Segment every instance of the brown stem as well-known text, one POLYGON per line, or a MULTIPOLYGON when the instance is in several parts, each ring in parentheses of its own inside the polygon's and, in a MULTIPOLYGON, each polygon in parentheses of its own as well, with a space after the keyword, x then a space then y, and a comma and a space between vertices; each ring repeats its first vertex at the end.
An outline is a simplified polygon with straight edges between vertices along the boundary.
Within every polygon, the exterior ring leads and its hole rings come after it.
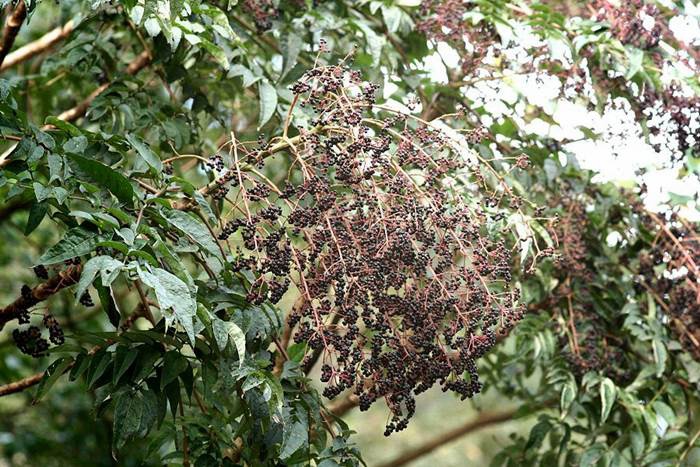
POLYGON ((516 413, 516 409, 500 412, 484 412, 479 417, 451 430, 428 442, 421 446, 407 452, 393 460, 380 465, 382 467, 396 467, 405 465, 431 452, 436 449, 469 433, 478 430, 487 426, 504 422, 511 420, 516 413))
POLYGON ((193 392, 194 397, 197 404, 202 413, 206 415, 208 414, 208 411, 199 393, 195 388, 193 392))
POLYGON ((44 371, 39 373, 35 374, 17 381, 0 386, 0 397, 20 392, 39 383, 44 375, 44 371))
POLYGON ((73 31, 74 24, 71 19, 64 25, 56 28, 50 31, 38 39, 19 48, 13 52, 8 54, 0 65, 0 72, 4 71, 18 64, 28 60, 41 53, 47 50, 57 43, 64 39, 73 31))
MULTIPOLYGON (((308 375, 312 370, 315 365, 323 353, 325 347, 319 347, 313 351, 313 352, 308 358, 306 362, 303 366, 303 372, 308 375)), ((340 315, 336 313, 333 316, 330 323, 331 326, 337 324, 340 319, 340 315)))
POLYGON ((2 329, 6 323, 18 317, 20 312, 29 308, 37 303, 45 300, 52 295, 65 288, 73 285, 77 283, 80 277, 82 265, 72 265, 45 282, 34 287, 31 291, 31 297, 26 298, 21 296, 12 303, 0 309, 0 329, 2 329))
POLYGON ((27 8, 24 0, 20 0, 10 14, 6 22, 3 32, 3 36, 0 42, 0 66, 2 64, 8 54, 14 43, 18 33, 27 15, 27 8))
MULTIPOLYGON (((288 319, 286 319, 280 341, 278 344, 279 351, 277 355, 274 368, 273 373, 277 375, 281 374, 285 362, 288 358, 286 351, 292 336, 293 328, 289 323, 288 319)), ((304 304, 306 300, 304 296, 300 295, 296 300, 292 308, 292 313, 298 311, 304 304)))
POLYGON ((141 309, 145 318, 150 322, 152 326, 156 327, 156 321, 150 309, 149 302, 139 280, 135 280, 134 284, 140 299, 141 303, 141 309))

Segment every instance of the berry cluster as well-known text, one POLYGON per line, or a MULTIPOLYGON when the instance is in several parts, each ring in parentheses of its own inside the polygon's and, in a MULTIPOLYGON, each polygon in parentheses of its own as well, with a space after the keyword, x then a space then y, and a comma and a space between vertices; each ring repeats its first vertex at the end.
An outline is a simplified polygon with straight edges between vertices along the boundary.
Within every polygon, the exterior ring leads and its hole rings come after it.
POLYGON ((224 162, 223 157, 219 154, 215 154, 209 158, 206 163, 206 168, 209 170, 221 172, 224 168, 224 162))
POLYGON ((87 307, 91 307, 95 305, 88 291, 85 291, 79 299, 79 301, 82 305, 87 307))
POLYGON ((29 309, 38 303, 38 300, 33 296, 32 289, 28 285, 24 284, 21 288, 21 306, 16 313, 17 319, 20 324, 28 324, 30 321, 30 316, 29 309))
POLYGON ((588 224, 588 220, 583 199, 567 193, 568 194, 557 198, 552 201, 559 204, 563 209, 565 213, 557 224, 555 231, 560 247, 555 258, 555 263, 559 273, 566 274, 571 278, 580 279, 585 282, 592 280, 593 275, 586 261, 589 257, 588 249, 584 236, 588 224))
MULTIPOLYGON (((50 346, 49 342, 55 345, 61 345, 65 340, 62 328, 58 322, 52 315, 48 313, 44 315, 43 324, 49 333, 49 340, 42 337, 41 329, 35 325, 31 325, 24 329, 15 329, 12 333, 13 339, 21 352, 34 357, 40 357, 45 355, 50 346)), ((37 266, 33 269, 38 278, 47 280, 47 282, 33 289, 28 285, 22 285, 19 299, 15 301, 13 317, 17 319, 19 325, 25 325, 31 322, 30 310, 41 301, 45 299, 42 287, 46 287, 48 283, 48 272, 44 266, 37 266)), ((80 263, 79 259, 73 259, 66 262, 68 266, 80 263)))
MULTIPOLYGON (((490 188, 478 164, 465 159, 463 141, 456 141, 437 128, 413 115, 394 112, 375 104, 376 85, 362 81, 359 74, 343 65, 313 68, 291 87, 302 109, 309 113, 313 127, 302 131, 294 143, 284 147, 297 169, 281 189, 256 173, 247 172, 237 166, 230 169, 242 183, 237 186, 235 217, 227 222, 219 238, 239 235, 243 245, 231 269, 250 271, 255 278, 248 292, 249 301, 279 300, 293 282, 303 297, 289 316, 289 325, 295 328, 294 341, 307 343, 309 352, 303 364, 308 367, 320 353, 325 395, 330 399, 349 389, 355 393, 363 410, 382 397, 388 402, 393 414, 385 434, 404 429, 415 410, 415 396, 436 384, 467 399, 482 390, 475 362, 494 345, 498 334, 505 333, 520 320, 524 309, 518 304, 519 292, 511 283, 511 248, 497 237, 505 222, 497 214, 508 206, 509 190, 490 188)), ((264 164, 275 158, 265 149, 248 152, 242 144, 238 154, 264 164)))
POLYGON ((15 329, 12 334, 12 336, 18 349, 23 353, 31 356, 37 358, 44 356, 49 348, 49 343, 46 339, 42 337, 41 330, 36 326, 31 326, 24 330, 15 329))
POLYGON ((656 47, 660 41, 662 36, 661 18, 657 6, 651 3, 647 3, 643 0, 632 0, 624 2, 614 2, 607 0, 595 0, 592 5, 596 13, 596 20, 602 22, 608 21, 611 26, 611 33, 624 44, 628 44, 643 49, 650 49, 656 47))
POLYGON ((279 16, 279 12, 272 0, 244 0, 243 4, 246 11, 252 16, 258 31, 266 31, 272 28, 272 21, 279 16))
POLYGON ((651 134, 650 139, 655 150, 660 153, 670 153, 671 160, 683 160, 686 154, 700 154, 700 97, 684 92, 678 85, 673 85, 661 92, 657 92, 647 89, 640 100, 642 111, 647 118, 651 134))
POLYGON ((494 43, 498 42, 499 37, 495 29, 490 23, 484 22, 475 26, 465 19, 465 14, 473 8, 476 4, 459 0, 425 0, 421 3, 420 10, 421 19, 417 24, 417 29, 426 35, 428 39, 437 42, 446 42, 460 51, 461 68, 464 75, 470 75, 478 68, 491 47, 494 43), (470 44, 469 48, 465 47, 465 42, 470 44))
POLYGON ((697 231, 690 223, 674 214, 666 218, 648 215, 643 216, 649 230, 657 235, 657 240, 650 251, 640 256, 639 267, 639 288, 650 290, 653 296, 662 300, 659 304, 668 317, 670 328, 686 351, 700 361, 700 236, 697 231), (658 274, 658 269, 664 265, 665 272, 658 274))
MULTIPOLYGON (((589 201, 589 193, 578 193, 565 179, 561 184, 562 195, 551 200, 552 204, 563 211, 554 231, 559 245, 554 262, 555 270, 559 285, 550 298, 554 309, 563 316, 558 325, 559 344, 563 351, 563 357, 577 378, 582 378, 588 371, 596 371, 607 376, 620 384, 625 384, 633 379, 635 364, 628 360, 623 341, 616 339, 612 333, 608 332, 609 327, 619 328, 621 323, 605 321, 598 311, 598 307, 589 287, 596 275, 596 270, 589 262, 591 246, 588 242, 587 235, 589 224, 586 206, 589 201)), ((597 236, 592 244, 597 245, 599 241, 597 236)), ((611 218, 609 223, 615 223, 616 219, 611 218)))
POLYGON ((45 266, 41 265, 40 265, 33 267, 33 272, 35 273, 36 277, 43 280, 47 280, 49 278, 48 271, 45 266))
POLYGON ((44 326, 48 329, 49 333, 49 341, 55 345, 59 345, 63 344, 65 340, 63 331, 60 325, 56 319, 53 315, 46 313, 43 319, 44 326))
POLYGON ((174 168, 172 162, 167 162, 163 163, 163 173, 164 173, 169 176, 174 174, 174 168))
POLYGON ((615 339, 615 337, 605 333, 606 326, 602 319, 591 310, 584 309, 577 316, 574 330, 575 330, 576 341, 568 340, 566 331, 559 334, 559 345, 566 349, 563 356, 576 378, 580 380, 588 371, 594 371, 605 375, 620 385, 625 385, 633 380, 635 364, 629 361, 629 357, 624 349, 624 342, 615 339))
POLYGON ((215 179, 216 186, 210 193, 213 198, 218 200, 223 199, 227 195, 230 190, 238 185, 238 180, 235 175, 236 175, 235 171, 226 169, 224 169, 221 175, 215 179))

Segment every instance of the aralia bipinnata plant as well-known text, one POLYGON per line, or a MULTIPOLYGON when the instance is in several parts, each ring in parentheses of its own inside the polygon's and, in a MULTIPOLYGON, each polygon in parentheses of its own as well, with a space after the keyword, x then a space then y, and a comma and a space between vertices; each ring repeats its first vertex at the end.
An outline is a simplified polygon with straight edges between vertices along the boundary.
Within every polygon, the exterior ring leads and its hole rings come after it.
POLYGON ((495 465, 653 465, 669 459, 687 460, 700 436, 695 406, 700 378, 698 321, 697 226, 679 215, 653 213, 641 207, 646 193, 599 182, 578 165, 576 143, 595 144, 610 137, 622 146, 643 137, 681 177, 698 177, 698 42, 678 34, 674 21, 694 22, 693 9, 676 1, 514 1, 394 0, 362 2, 277 0, 209 1, 64 1, 59 5, 20 0, 6 6, 0 46, 0 265, 0 288, 8 298, 0 304, 1 346, 18 348, 0 360, 0 396, 17 394, 0 402, 0 456, 35 464, 97 462, 199 465, 355 465, 362 462, 341 416, 353 407, 388 406, 385 433, 421 429, 415 397, 433 387, 479 404, 517 405, 488 411, 386 465, 402 465, 454 438, 489 424, 537 415, 532 431, 516 421, 495 465), (32 449, 37 433, 73 446, 66 432, 80 439, 80 449, 32 449), (71 397, 71 429, 54 427, 65 420, 65 393, 71 397), (608 112, 631 121, 604 128, 608 112), (573 129, 561 118, 567 114, 585 115, 573 129), (14 400, 37 402, 17 415, 14 400), (89 407, 112 426, 94 423, 89 407), (484 386, 493 392, 474 397, 484 386))

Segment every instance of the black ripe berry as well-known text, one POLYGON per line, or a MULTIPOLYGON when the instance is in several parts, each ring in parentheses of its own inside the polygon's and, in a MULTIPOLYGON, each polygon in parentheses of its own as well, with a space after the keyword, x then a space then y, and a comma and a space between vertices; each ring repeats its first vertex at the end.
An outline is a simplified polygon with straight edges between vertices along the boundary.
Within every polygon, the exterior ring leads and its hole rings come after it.
POLYGON ((85 291, 81 297, 80 296, 79 302, 83 305, 87 307, 91 307, 95 305, 88 291, 85 291))

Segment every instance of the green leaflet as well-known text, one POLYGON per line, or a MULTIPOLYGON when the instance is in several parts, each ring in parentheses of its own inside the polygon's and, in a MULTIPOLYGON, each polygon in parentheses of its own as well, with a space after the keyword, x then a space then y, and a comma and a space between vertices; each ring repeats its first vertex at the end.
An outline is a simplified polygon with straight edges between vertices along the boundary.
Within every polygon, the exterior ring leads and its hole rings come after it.
POLYGON ((187 334, 191 342, 195 341, 193 319, 196 313, 196 303, 186 284, 176 276, 165 270, 158 268, 153 268, 151 273, 138 267, 138 275, 145 284, 154 290, 158 301, 167 323, 169 325, 176 321, 181 325, 187 334))
POLYGON ((73 162, 79 177, 89 180, 108 190, 121 202, 127 205, 133 205, 134 191, 128 178, 103 163, 74 154, 68 154, 69 158, 73 162))
POLYGON ((259 82, 259 91, 260 105, 258 129, 262 128, 270 119, 273 115, 277 106, 277 92, 274 86, 270 84, 266 79, 259 82))
POLYGON ((55 383, 57 382, 58 378, 66 372, 74 363, 74 359, 66 357, 54 361, 45 371, 42 379, 37 388, 34 398, 35 402, 41 400, 55 383))
POLYGON ((150 148, 148 144, 147 144, 137 136, 132 134, 127 134, 126 137, 127 140, 135 150, 138 155, 152 168, 159 173, 162 169, 162 163, 160 159, 150 148))
POLYGON ((109 287, 121 270, 123 263, 108 256, 96 256, 87 261, 83 268, 81 276, 76 289, 75 294, 78 300, 94 280, 99 272, 101 279, 102 286, 109 287))
POLYGON ((617 390, 614 383, 608 378, 604 378, 600 384, 601 415, 601 424, 604 423, 611 411, 616 398, 617 390))
POLYGON ((89 231, 77 227, 68 231, 60 241, 45 252, 38 260, 37 264, 49 265, 59 263, 69 259, 87 254, 93 250, 98 240, 98 235, 94 232, 89 231))
POLYGON ((24 230, 24 234, 27 235, 31 234, 41 223, 45 216, 48 210, 48 202, 42 201, 44 202, 37 202, 33 203, 30 209, 28 218, 27 223, 24 230))
POLYGON ((170 351, 165 354, 160 385, 161 391, 189 367, 188 361, 183 355, 176 351, 170 351))
POLYGON ((115 405, 114 422, 113 427, 114 433, 113 446, 117 449, 124 445, 125 441, 138 433, 141 426, 141 422, 145 407, 145 405, 140 393, 132 394, 125 392, 120 395, 117 400, 115 405))
POLYGON ((211 234, 204 223, 199 219, 188 213, 176 210, 168 210, 163 212, 163 215, 167 221, 190 238, 194 242, 200 245, 210 254, 222 260, 223 258, 220 250, 216 243, 217 241, 211 234))
POLYGON ((223 351, 226 347, 229 341, 233 343, 237 351, 240 364, 242 367, 245 357, 246 343, 245 335, 239 326, 235 323, 231 321, 224 321, 215 317, 212 321, 212 326, 215 339, 220 350, 223 351))

